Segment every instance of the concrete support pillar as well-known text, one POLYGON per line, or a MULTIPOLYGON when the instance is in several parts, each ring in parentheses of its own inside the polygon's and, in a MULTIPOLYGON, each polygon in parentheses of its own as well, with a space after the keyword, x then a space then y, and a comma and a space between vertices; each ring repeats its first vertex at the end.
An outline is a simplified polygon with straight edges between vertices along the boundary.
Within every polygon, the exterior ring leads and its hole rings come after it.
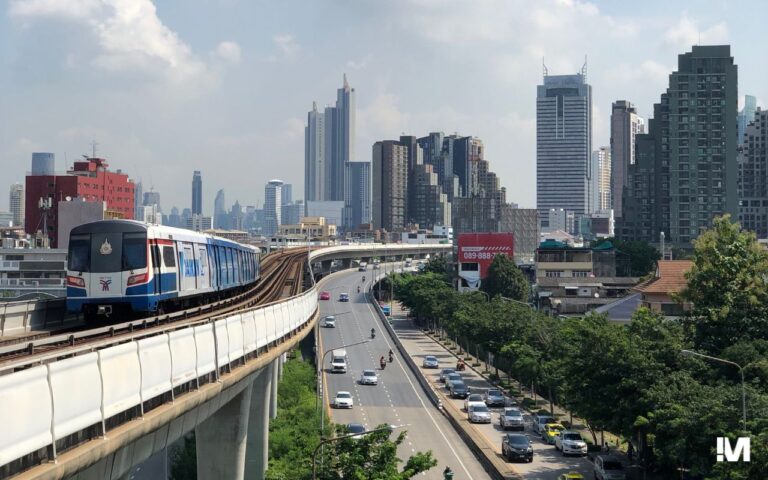
POLYGON ((253 478, 245 475, 246 451, 252 392, 252 387, 246 387, 244 390, 202 423, 196 427, 197 477, 201 480, 218 480, 225 479, 241 480, 253 478))
POLYGON ((269 410, 273 376, 274 361, 263 369, 253 384, 248 422, 248 431, 245 476, 248 480, 258 480, 263 479, 268 463, 269 410))
POLYGON ((269 411, 270 419, 276 418, 277 414, 277 400, 278 390, 279 376, 279 372, 282 368, 281 360, 279 356, 272 363, 272 375, 271 390, 269 406, 269 411))
POLYGON ((280 357, 279 360, 278 367, 278 380, 282 380, 284 371, 284 364, 286 363, 287 359, 287 354, 283 353, 280 357))

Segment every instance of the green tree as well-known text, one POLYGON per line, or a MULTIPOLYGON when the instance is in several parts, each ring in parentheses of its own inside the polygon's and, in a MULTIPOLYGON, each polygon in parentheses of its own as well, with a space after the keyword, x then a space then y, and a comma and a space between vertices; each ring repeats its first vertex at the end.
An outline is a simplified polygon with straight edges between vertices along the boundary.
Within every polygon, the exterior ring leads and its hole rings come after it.
POLYGON ((530 294, 530 287, 528 282, 524 275, 511 258, 506 255, 498 254, 494 258, 488 270, 486 277, 482 284, 483 290, 492 296, 498 295, 520 301, 528 302, 530 294))
POLYGON ((594 247, 607 241, 610 241, 616 249, 628 255, 629 257, 630 276, 640 277, 648 274, 655 270, 656 264, 661 257, 660 253, 652 246, 646 242, 634 240, 630 241, 626 241, 612 238, 593 241, 592 246, 594 247))
POLYGON ((423 271, 426 273, 447 274, 448 270, 448 264, 445 256, 441 255, 436 255, 431 257, 425 265, 423 271))
MULTIPOLYGON (((401 470, 398 465, 403 462, 397 456, 397 447, 403 443, 408 433, 403 431, 394 440, 390 440, 391 430, 383 430, 368 434, 361 438, 346 438, 328 445, 327 455, 319 476, 325 480, 353 479, 358 480, 406 480, 428 470, 437 465, 437 461, 433 458, 431 451, 425 452, 418 452, 408 459, 401 470)), ((347 434, 346 426, 336 426, 337 434, 347 434)), ((383 424, 375 428, 382 428, 387 426, 383 424)))
POLYGON ((680 298, 693 304, 693 308, 687 317, 696 347, 716 354, 728 346, 744 340, 768 339, 768 289, 766 283, 768 276, 768 254, 757 243, 754 233, 740 231, 739 226, 727 215, 714 220, 712 228, 699 236, 694 245, 693 267, 687 275, 688 285, 680 294, 680 298))

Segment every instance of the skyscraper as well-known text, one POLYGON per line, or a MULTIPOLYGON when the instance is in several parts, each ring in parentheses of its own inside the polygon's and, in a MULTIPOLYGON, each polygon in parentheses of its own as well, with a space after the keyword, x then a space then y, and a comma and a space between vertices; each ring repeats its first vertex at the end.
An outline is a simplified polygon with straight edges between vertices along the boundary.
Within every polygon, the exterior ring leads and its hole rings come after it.
POLYGON ((143 205, 143 183, 140 181, 134 185, 134 211, 133 218, 137 219, 141 218, 141 208, 143 205))
POLYGON ((13 226, 24 226, 25 212, 25 207, 24 186, 19 183, 15 183, 10 186, 9 203, 9 209, 13 217, 13 226))
POLYGON ((549 75, 545 69, 543 84, 537 87, 537 204, 543 229, 548 227, 548 214, 550 209, 564 209, 580 216, 591 212, 593 207, 590 203, 590 182, 591 176, 590 161, 592 150, 592 105, 591 86, 586 83, 586 63, 580 74, 571 75, 549 75))
POLYGON ((278 228, 281 223, 281 207, 282 203, 281 188, 283 184, 282 180, 275 179, 270 181, 265 187, 264 216, 265 216, 264 235, 274 235, 278 230, 278 228))
POLYGON ((225 193, 223 189, 219 189, 217 193, 215 199, 213 212, 214 210, 213 224, 215 229, 229 229, 229 224, 227 216, 226 205, 225 193))
POLYGON ((420 163, 416 165, 413 170, 409 171, 409 181, 412 185, 413 193, 409 202, 411 214, 410 220, 421 228, 431 229, 436 225, 446 226, 451 224, 451 205, 441 186, 433 165, 420 163))
POLYGON ((407 145, 395 140, 377 141, 373 146, 372 169, 372 215, 373 227, 383 229, 389 232, 399 231, 404 229, 406 223, 408 149, 407 145))
POLYGON ((149 191, 143 193, 143 197, 142 206, 148 206, 157 205, 158 211, 162 211, 160 203, 160 192, 155 191, 152 189, 149 191))
POLYGON ((738 211, 737 121, 737 69, 728 45, 715 46, 693 46, 692 51, 678 56, 678 69, 670 75, 668 88, 654 108, 654 118, 649 123, 649 134, 636 137, 636 164, 630 166, 627 185, 624 193, 622 219, 618 229, 619 235, 628 239, 658 242, 662 231, 669 246, 689 249, 692 242, 702 231, 710 226, 714 217, 727 213, 736 218, 738 211))
POLYGON ((324 200, 344 200, 344 185, 345 163, 355 159, 354 145, 356 116, 355 109, 355 90, 349 86, 346 75, 344 75, 342 88, 338 89, 335 107, 326 107, 324 112, 325 132, 325 196, 324 200))
POLYGON ((325 127, 325 118, 324 113, 318 112, 316 102, 313 102, 313 107, 312 111, 308 112, 308 120, 305 129, 305 179, 304 192, 305 202, 312 201, 320 201, 325 200, 325 127))
POLYGON ((739 111, 737 119, 738 123, 738 131, 737 144, 742 145, 747 126, 754 120, 757 106, 757 101, 756 97, 749 95, 745 95, 745 104, 742 110, 739 111))
POLYGON ((358 229, 359 225, 371 223, 371 162, 347 162, 346 167, 345 203, 343 214, 343 225, 346 230, 358 229))
POLYGON ((754 231, 759 239, 768 238, 768 111, 764 111, 758 108, 753 115, 753 120, 745 127, 745 135, 742 140, 742 148, 739 154, 739 177, 738 181, 739 201, 739 221, 743 229, 754 231))
POLYGON ((592 163, 593 173, 591 181, 594 185, 591 189, 593 192, 594 211, 608 210, 611 209, 611 152, 610 147, 604 146, 593 152, 592 163))
POLYGON ((611 206, 614 210, 617 219, 622 215, 622 192, 627 183, 627 173, 630 165, 635 165, 635 143, 636 135, 644 133, 645 124, 644 119, 638 116, 635 108, 628 100, 618 100, 612 104, 610 144, 611 178, 611 206))
POLYGON ((192 186, 192 214, 202 215, 202 180, 200 171, 194 171, 193 175, 192 186))
POLYGON ((293 203, 292 184, 287 184, 287 183, 282 186, 281 191, 281 200, 283 205, 293 203))

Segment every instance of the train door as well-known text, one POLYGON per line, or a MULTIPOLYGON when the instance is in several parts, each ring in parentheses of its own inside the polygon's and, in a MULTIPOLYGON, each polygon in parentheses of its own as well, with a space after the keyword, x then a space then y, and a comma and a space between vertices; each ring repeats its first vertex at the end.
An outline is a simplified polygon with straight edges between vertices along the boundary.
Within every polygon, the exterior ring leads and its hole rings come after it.
POLYGON ((210 274, 210 270, 208 260, 208 255, 207 250, 205 245, 201 244, 197 245, 198 255, 198 277, 200 281, 198 287, 202 289, 208 289, 211 287, 210 274))
POLYGON ((179 267, 180 277, 179 292, 193 292, 196 288, 196 280, 195 257, 192 244, 184 242, 178 243, 179 251, 179 267))
POLYGON ((162 260, 161 247, 155 242, 150 243, 151 263, 154 281, 153 294, 162 294, 162 260))
POLYGON ((176 255, 174 249, 173 242, 168 242, 167 244, 163 243, 160 247, 162 254, 161 276, 162 278, 160 285, 161 285, 161 293, 175 292, 177 288, 178 275, 177 270, 176 255))

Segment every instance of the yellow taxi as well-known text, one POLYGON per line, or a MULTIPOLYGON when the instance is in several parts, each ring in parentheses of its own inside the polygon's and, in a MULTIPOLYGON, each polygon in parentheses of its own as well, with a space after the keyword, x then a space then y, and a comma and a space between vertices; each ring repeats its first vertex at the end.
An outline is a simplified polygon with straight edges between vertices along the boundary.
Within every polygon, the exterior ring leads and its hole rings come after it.
POLYGON ((564 426, 558 423, 549 423, 544 426, 542 433, 542 441, 548 444, 555 444, 555 440, 558 435, 565 430, 564 426))

